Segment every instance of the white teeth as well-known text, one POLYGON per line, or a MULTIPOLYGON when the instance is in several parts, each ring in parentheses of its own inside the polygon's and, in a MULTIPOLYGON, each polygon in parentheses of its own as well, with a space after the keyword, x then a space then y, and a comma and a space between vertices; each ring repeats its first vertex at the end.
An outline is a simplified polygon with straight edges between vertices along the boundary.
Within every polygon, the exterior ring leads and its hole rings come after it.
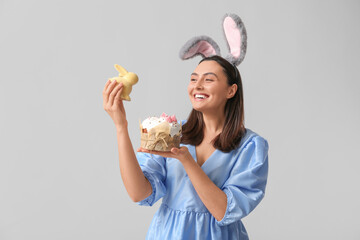
POLYGON ((195 98, 198 98, 203 99, 208 98, 204 95, 198 94, 195 94, 195 98))

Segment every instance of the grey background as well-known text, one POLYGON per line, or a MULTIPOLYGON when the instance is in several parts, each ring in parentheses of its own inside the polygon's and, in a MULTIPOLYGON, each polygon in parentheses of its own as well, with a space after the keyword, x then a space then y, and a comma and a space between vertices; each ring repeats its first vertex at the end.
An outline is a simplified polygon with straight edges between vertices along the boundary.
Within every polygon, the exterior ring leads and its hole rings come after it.
POLYGON ((267 139, 270 146, 269 157, 270 169, 266 196, 257 208, 243 220, 251 239, 360 239, 359 221, 360 195, 356 186, 360 182, 359 169, 360 99, 359 95, 360 1, 176 1, 48 1, 2 0, 0 4, 0 205, 0 239, 144 239, 151 220, 160 203, 151 208, 138 206, 130 200, 123 186, 119 171, 116 135, 113 123, 102 107, 102 91, 107 78, 118 75, 112 65, 117 63, 138 74, 140 78, 131 95, 133 101, 125 103, 130 133, 134 148, 139 146, 138 122, 149 115, 176 114, 179 119, 186 119, 191 108, 186 89, 190 74, 195 68, 200 58, 182 62, 178 57, 179 48, 192 36, 205 34, 216 40, 225 54, 226 46, 221 27, 221 18, 227 12, 237 13, 243 20, 248 30, 248 51, 244 61, 239 68, 243 78, 246 126, 267 139))

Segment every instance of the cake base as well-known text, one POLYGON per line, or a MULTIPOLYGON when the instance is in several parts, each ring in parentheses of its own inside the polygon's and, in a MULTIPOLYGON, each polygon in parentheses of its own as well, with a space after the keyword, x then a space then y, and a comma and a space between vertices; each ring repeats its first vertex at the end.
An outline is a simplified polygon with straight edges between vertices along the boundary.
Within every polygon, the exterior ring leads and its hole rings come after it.
POLYGON ((141 132, 141 148, 148 149, 146 150, 163 151, 169 151, 172 149, 171 148, 175 147, 179 148, 180 146, 181 135, 175 135, 172 137, 168 134, 163 132, 159 132, 154 134, 145 133, 141 132))

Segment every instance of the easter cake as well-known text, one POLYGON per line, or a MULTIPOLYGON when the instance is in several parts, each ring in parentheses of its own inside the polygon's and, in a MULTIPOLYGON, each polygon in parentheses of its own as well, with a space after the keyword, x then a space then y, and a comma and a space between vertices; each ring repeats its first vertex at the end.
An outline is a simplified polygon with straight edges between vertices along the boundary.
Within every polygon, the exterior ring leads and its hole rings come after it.
POLYGON ((141 147, 148 150, 163 151, 170 151, 174 147, 180 148, 180 143, 182 128, 181 124, 178 123, 174 115, 169 116, 164 113, 159 117, 149 117, 144 120, 140 125, 141 137, 141 147))

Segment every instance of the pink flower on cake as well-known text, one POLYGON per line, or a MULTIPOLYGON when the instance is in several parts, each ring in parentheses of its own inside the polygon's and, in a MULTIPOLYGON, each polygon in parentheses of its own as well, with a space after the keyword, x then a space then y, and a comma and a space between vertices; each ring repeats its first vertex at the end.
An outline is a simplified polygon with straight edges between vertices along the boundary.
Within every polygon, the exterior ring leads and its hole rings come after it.
POLYGON ((175 116, 176 115, 168 116, 167 114, 163 113, 160 117, 165 119, 166 121, 170 123, 175 122, 177 122, 177 120, 175 116))

